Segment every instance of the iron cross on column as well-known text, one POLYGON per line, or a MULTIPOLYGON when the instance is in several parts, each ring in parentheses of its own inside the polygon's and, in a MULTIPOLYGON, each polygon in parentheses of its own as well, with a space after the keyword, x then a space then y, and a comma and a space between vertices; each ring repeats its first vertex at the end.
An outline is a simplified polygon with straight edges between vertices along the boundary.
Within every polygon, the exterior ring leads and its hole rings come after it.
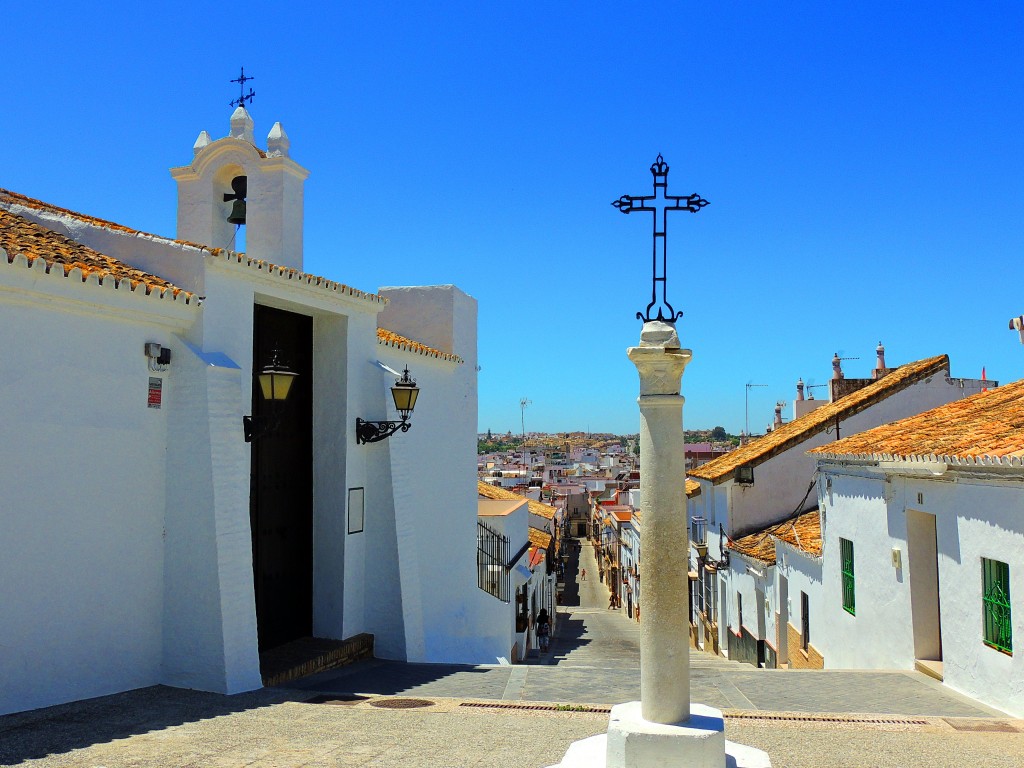
POLYGON ((637 318, 646 322, 654 320, 673 323, 684 314, 680 310, 678 314, 666 299, 667 225, 667 211, 684 210, 695 213, 709 203, 696 193, 686 196, 670 196, 666 194, 669 167, 660 153, 650 169, 654 178, 654 194, 649 196, 636 196, 624 195, 611 204, 625 214, 637 211, 653 212, 652 298, 646 309, 646 313, 637 312, 637 318), (656 318, 651 316, 652 309, 658 302, 657 289, 661 283, 661 305, 656 318), (658 268, 660 250, 660 277, 658 268), (668 316, 663 313, 667 308, 668 316))

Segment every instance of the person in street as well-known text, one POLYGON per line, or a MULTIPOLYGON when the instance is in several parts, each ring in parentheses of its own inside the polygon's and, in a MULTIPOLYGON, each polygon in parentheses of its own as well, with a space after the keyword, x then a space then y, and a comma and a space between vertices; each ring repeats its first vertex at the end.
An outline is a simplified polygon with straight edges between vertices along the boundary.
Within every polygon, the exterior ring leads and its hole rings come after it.
POLYGON ((539 646, 541 652, 547 652, 549 646, 550 634, 550 621, 546 609, 542 609, 538 616, 537 623, 537 635, 539 646))
POLYGON ((586 569, 584 568, 582 569, 581 570, 581 581, 585 581, 586 579, 586 569))
POLYGON ((616 595, 614 592, 610 592, 609 603, 608 609, 614 609, 617 607, 616 602, 616 595))

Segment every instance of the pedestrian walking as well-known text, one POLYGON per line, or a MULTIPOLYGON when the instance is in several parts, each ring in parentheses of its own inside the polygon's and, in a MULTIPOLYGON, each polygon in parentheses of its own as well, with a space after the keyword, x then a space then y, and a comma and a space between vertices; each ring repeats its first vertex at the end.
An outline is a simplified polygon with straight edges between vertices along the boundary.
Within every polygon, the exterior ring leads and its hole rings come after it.
POLYGON ((581 568, 581 581, 585 581, 586 579, 586 573, 587 573, 585 568, 581 568))
POLYGON ((537 636, 541 652, 547 652, 549 646, 550 632, 550 621, 546 609, 542 609, 538 616, 537 631, 537 636))

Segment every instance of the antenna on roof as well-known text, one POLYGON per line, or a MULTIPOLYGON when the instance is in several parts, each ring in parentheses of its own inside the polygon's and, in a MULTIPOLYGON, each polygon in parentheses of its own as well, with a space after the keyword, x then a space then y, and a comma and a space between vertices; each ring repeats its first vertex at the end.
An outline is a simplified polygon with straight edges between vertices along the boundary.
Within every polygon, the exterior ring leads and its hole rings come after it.
POLYGON ((528 399, 524 397, 520 400, 521 416, 521 422, 523 439, 525 444, 525 410, 527 406, 532 404, 532 401, 528 400, 528 399))
POLYGON ((767 384, 757 384, 748 382, 745 386, 745 434, 749 437, 750 433, 749 428, 749 392, 752 387, 767 387, 767 384))

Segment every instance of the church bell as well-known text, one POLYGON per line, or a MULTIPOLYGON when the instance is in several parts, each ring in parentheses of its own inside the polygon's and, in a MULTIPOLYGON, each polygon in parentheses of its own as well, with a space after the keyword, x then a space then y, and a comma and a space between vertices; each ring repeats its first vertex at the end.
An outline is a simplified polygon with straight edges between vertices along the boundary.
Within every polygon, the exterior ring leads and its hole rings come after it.
POLYGON ((246 220, 246 204, 244 200, 235 200, 230 213, 227 218, 228 223, 236 225, 245 224, 246 220))
POLYGON ((224 202, 233 200, 232 209, 226 220, 229 224, 240 225, 246 223, 246 205, 245 198, 247 194, 247 178, 244 176, 238 176, 232 180, 231 185, 233 192, 232 194, 224 193, 224 202))

